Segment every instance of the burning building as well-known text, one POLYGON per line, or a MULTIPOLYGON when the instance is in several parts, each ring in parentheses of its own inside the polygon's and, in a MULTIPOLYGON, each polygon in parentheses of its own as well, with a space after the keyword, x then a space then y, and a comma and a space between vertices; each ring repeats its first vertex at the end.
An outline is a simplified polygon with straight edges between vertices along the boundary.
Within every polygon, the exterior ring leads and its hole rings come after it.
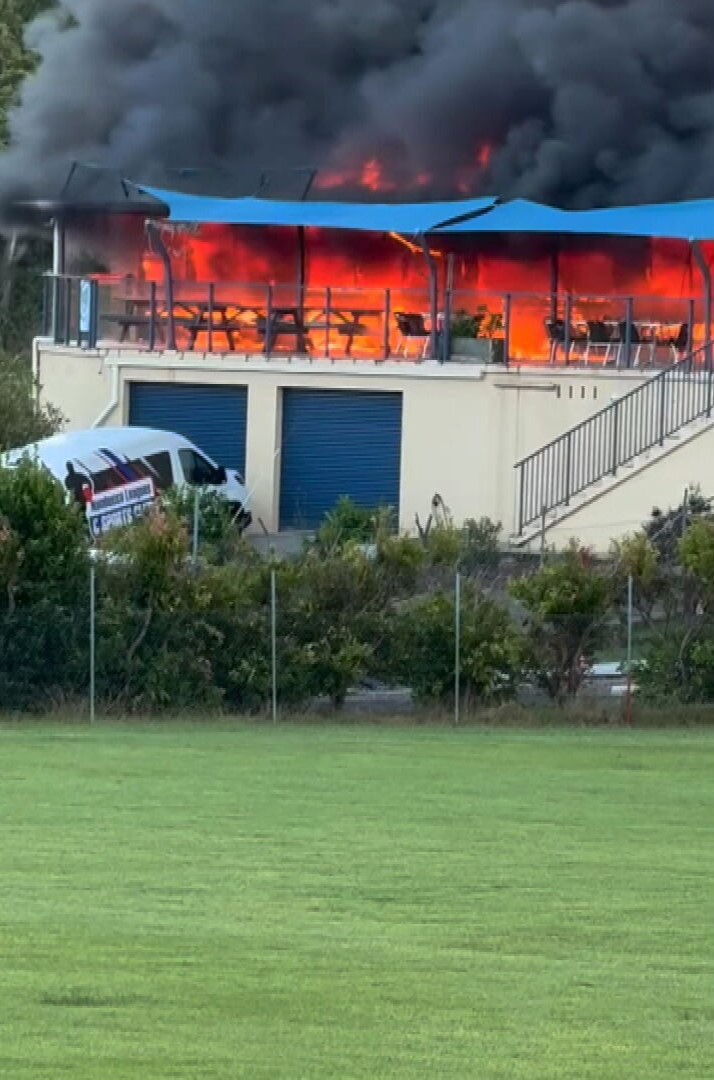
POLYGON ((313 526, 339 495, 398 506, 402 528, 425 516, 437 491, 458 520, 487 513, 525 544, 546 528, 557 542, 577 532, 601 547, 647 514, 664 487, 650 455, 662 455, 672 502, 700 474, 692 425, 710 417, 712 205, 705 200, 714 191, 714 123, 711 118, 713 10, 700 0, 568 0, 388 0, 376 6, 331 0, 245 0, 237 17, 230 0, 123 0, 113 4, 65 0, 65 12, 40 18, 31 33, 41 61, 11 118, 11 146, 0 162, 0 201, 54 222, 54 271, 47 279, 45 328, 34 353, 44 391, 75 424, 132 422, 172 427, 247 472, 265 528, 313 526), (79 170, 57 199, 69 160, 93 162, 99 169, 79 170))

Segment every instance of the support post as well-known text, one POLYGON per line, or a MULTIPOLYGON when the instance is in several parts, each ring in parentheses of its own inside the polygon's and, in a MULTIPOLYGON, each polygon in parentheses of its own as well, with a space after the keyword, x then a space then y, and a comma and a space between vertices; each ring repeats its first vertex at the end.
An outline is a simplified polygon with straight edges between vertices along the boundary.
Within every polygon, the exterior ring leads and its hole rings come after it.
POLYGON ((451 340, 451 332, 453 309, 453 295, 455 271, 455 259, 453 254, 449 254, 447 262, 447 273, 444 312, 444 317, 442 329, 442 339, 441 360, 442 364, 448 362, 450 358, 451 340))
POLYGON ((150 314, 149 337, 149 349, 151 352, 155 351, 157 338, 157 287, 155 282, 151 282, 150 289, 150 314))
POLYGON ((510 364, 510 350, 511 334, 512 312, 512 296, 510 293, 505 295, 504 304, 504 363, 507 368, 510 364))
POLYGON ((632 679, 633 657, 633 607, 634 585, 633 577, 631 573, 628 577, 628 590, 627 631, 627 681, 626 704, 626 721, 629 726, 632 722, 632 679))
POLYGON ((278 718, 278 699, 277 676, 277 580, 274 566, 271 570, 271 672, 272 694, 272 718, 273 724, 277 724, 278 718))
POLYGON ((332 288, 326 287, 325 320, 325 357, 329 359, 331 356, 331 325, 332 303, 332 288))
POLYGON ((90 724, 94 725, 96 717, 96 575, 95 552, 92 551, 90 561, 90 639, 89 643, 90 651, 90 673, 89 702, 90 724))
POLYGON ((696 240, 692 245, 692 251, 703 279, 704 324, 705 328, 705 368, 711 375, 712 369, 712 278, 711 270, 702 250, 700 243, 696 240))
POLYGON ((391 309, 392 305, 391 290, 386 288, 385 293, 384 333, 384 343, 383 341, 385 360, 389 360, 391 353, 391 309))
POLYGON ((624 344, 625 358, 624 366, 628 369, 632 366, 631 360, 632 348, 632 334, 634 314, 634 306, 632 297, 628 297, 626 301, 625 328, 625 340, 624 344))
POLYGON ((455 592, 455 691, 454 720, 455 726, 459 726, 461 709, 461 630, 462 614, 461 610, 462 596, 462 578, 460 571, 456 573, 455 592))
POLYGON ((161 237, 158 229, 154 223, 149 222, 146 227, 150 250, 157 254, 161 260, 164 271, 164 281, 166 297, 168 337, 167 346, 170 351, 176 351, 175 314, 173 273, 169 253, 161 237))
POLYGON ((430 321, 430 358, 434 359, 437 355, 438 324, 438 276, 436 264, 425 235, 421 233, 420 240, 427 264, 429 275, 430 321))
POLYGON ((570 356, 572 345, 572 310, 573 304, 572 297, 569 293, 566 298, 564 324, 564 340, 565 366, 569 366, 570 362, 570 356))
POLYGON ((265 354, 269 357, 272 351, 273 323, 273 286, 268 284, 267 291, 266 318, 265 333, 265 354))
POLYGON ((208 310, 207 314, 208 320, 208 352, 213 354, 214 335, 213 331, 214 327, 215 297, 215 285, 212 281, 209 285, 208 306, 208 310))

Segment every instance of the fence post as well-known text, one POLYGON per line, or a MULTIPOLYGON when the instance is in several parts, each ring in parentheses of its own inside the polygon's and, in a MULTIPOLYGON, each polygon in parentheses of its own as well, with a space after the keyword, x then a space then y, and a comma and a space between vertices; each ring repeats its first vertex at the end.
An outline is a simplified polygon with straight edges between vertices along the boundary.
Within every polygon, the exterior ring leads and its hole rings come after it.
POLYGON ((192 561, 194 570, 197 567, 199 551, 200 527, 200 500, 201 494, 200 489, 196 486, 194 496, 193 520, 192 541, 192 561))
POLYGON ((89 696, 90 724, 94 725, 96 717, 96 576, 95 553, 90 552, 90 614, 90 639, 89 643, 90 649, 90 677, 89 696))
POLYGON ((632 676, 633 654, 633 605, 634 585, 632 573, 628 577, 628 599, 627 622, 627 682, 626 705, 626 721, 628 725, 632 723, 632 676))
POLYGON ((462 585, 461 573, 457 571, 455 586, 455 692, 454 721, 456 727, 460 724, 461 685, 461 583, 462 585))
POLYGON ((277 580, 274 566, 271 570, 271 672, 272 694, 272 718, 273 724, 277 724, 278 718, 277 660, 277 580))

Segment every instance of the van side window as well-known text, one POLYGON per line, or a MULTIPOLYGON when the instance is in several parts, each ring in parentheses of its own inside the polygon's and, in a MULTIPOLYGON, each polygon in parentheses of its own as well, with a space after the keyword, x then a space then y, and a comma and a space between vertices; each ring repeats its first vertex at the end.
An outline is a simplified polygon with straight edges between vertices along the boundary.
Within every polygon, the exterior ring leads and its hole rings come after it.
POLYGON ((108 490, 119 487, 126 483, 120 471, 115 468, 109 468, 93 474, 92 475, 94 494, 99 494, 108 490))
POLYGON ((186 482, 191 485, 200 486, 215 485, 217 481, 215 468, 204 458, 193 450, 183 449, 179 451, 179 456, 186 482))
POLYGON ((156 489, 160 492, 164 492, 173 486, 174 480, 171 460, 169 452, 161 452, 152 455, 148 455, 143 459, 148 467, 148 473, 154 481, 156 489))

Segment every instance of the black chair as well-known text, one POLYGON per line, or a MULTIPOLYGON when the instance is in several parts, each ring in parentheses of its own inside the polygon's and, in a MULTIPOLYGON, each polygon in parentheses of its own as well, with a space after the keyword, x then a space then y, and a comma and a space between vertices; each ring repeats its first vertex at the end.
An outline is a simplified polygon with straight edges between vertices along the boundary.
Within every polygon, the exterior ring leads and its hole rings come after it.
POLYGON ((596 320, 588 320, 587 324, 588 336, 588 344, 586 352, 586 363, 591 351, 603 351, 603 364, 608 365, 614 345, 612 331, 612 327, 602 320, 598 319, 596 320))
POLYGON ((421 359, 425 358, 428 352, 431 336, 426 324, 426 319, 424 315, 419 313, 412 313, 396 312, 395 319, 400 336, 395 351, 395 355, 399 355, 400 349, 405 359, 408 358, 409 343, 415 341, 421 343, 421 359))
POLYGON ((561 319, 551 319, 549 318, 545 320, 545 327, 550 346, 549 364, 555 364, 558 348, 565 350, 565 321, 561 319))

